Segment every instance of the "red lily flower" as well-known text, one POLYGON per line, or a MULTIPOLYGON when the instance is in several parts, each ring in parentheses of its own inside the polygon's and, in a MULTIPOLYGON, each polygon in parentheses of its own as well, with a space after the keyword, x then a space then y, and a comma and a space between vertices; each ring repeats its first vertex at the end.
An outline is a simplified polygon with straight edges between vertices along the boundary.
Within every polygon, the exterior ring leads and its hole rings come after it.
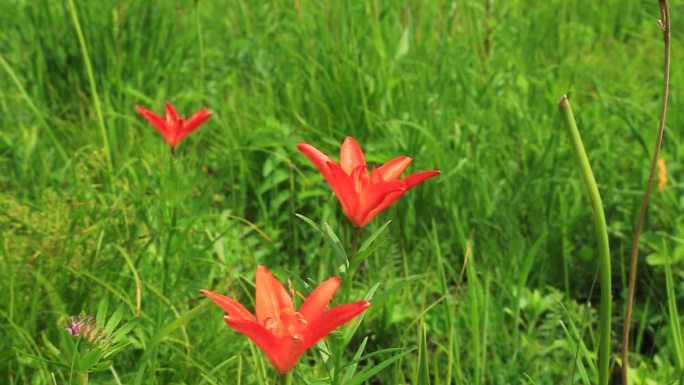
POLYGON ((391 160, 376 169, 374 165, 369 175, 363 151, 352 137, 347 137, 342 144, 340 154, 340 164, 336 163, 328 156, 309 144, 301 143, 297 145, 298 149, 308 157, 318 169, 332 189, 342 205, 344 212, 354 226, 363 227, 383 210, 391 205, 406 192, 416 185, 435 175, 440 174, 439 170, 422 171, 410 175, 403 179, 398 179, 412 161, 411 157, 402 156, 391 160))
POLYGON ((258 266, 256 270, 256 316, 232 299, 208 290, 200 290, 203 294, 211 299, 229 314, 223 318, 229 326, 251 339, 258 347, 262 349, 275 369, 283 374, 290 371, 304 352, 336 328, 363 312, 369 306, 369 302, 364 300, 357 302, 340 305, 328 310, 326 308, 340 284, 340 277, 333 277, 320 284, 295 312, 292 299, 281 283, 264 266, 258 266))
POLYGON ((181 140, 192 132, 208 119, 211 115, 204 107, 190 117, 186 120, 178 115, 174 107, 168 102, 165 103, 165 119, 150 111, 138 105, 136 107, 139 113, 162 134, 167 143, 174 149, 179 144, 181 140))

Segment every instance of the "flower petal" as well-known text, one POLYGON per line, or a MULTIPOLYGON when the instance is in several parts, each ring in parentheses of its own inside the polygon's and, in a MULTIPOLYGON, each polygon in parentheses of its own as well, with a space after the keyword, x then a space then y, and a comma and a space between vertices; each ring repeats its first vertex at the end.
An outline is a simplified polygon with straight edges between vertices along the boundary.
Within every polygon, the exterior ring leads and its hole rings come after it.
POLYGON ((402 156, 393 159, 387 162, 378 168, 378 172, 379 172, 383 180, 393 180, 398 178, 410 164, 412 162, 412 158, 406 156, 402 156))
POLYGON ((336 188, 336 181, 332 177, 328 164, 330 162, 335 163, 332 159, 311 145, 304 143, 300 143, 296 145, 300 151, 310 160, 323 176, 326 181, 331 187, 335 192, 336 188))
POLYGON ((299 351, 303 352, 338 327, 355 317, 369 307, 369 302, 365 300, 360 301, 337 306, 325 312, 319 317, 309 323, 306 333, 301 344, 295 348, 299 351))
POLYGON ((361 221, 360 227, 362 227, 369 223, 376 216, 385 209, 391 205, 403 195, 407 190, 399 190, 388 194, 384 197, 383 201, 379 203, 376 207, 369 211, 366 215, 361 221))
POLYGON ((359 198, 354 187, 354 180, 337 164, 333 162, 328 162, 328 167, 330 171, 332 182, 330 185, 342 205, 344 211, 348 218, 354 223, 354 218, 356 217, 359 198))
POLYGON ((289 339, 278 338, 273 335, 259 323, 226 316, 224 319, 225 323, 232 328, 248 337, 251 340, 265 353, 271 363, 279 372, 284 373, 290 370, 296 362, 296 358, 292 363, 293 351, 293 342, 289 339))
POLYGON ((325 310, 339 286, 341 281, 340 277, 333 277, 318 285, 311 293, 300 307, 299 312, 307 322, 317 319, 325 310))
POLYGON ((171 134, 167 125, 165 121, 159 116, 153 112, 146 109, 141 106, 137 105, 136 108, 139 113, 152 125, 159 131, 167 142, 171 145, 171 134))
POLYGON ((256 314, 259 323, 264 324, 267 318, 271 318, 276 322, 280 322, 280 311, 283 309, 290 309, 294 310, 292 299, 284 287, 272 274, 268 269, 263 266, 258 266, 256 270, 256 314))
POLYGON ((436 175, 440 174, 440 170, 431 170, 427 171, 423 171, 412 174, 403 179, 403 182, 405 182, 406 190, 410 189, 416 185, 436 175))
POLYGON ((155 113, 150 111, 139 105, 136 106, 137 111, 151 124, 162 133, 167 131, 166 125, 163 119, 155 113))
POLYGON ((370 174, 370 181, 373 183, 375 183, 383 180, 382 175, 379 171, 377 167, 374 165, 373 164, 370 174))
POLYGON ((402 196, 402 195, 413 187, 431 177, 441 173, 437 170, 432 170, 428 171, 423 171, 412 174, 400 181, 404 183, 404 188, 401 190, 389 193, 384 198, 376 207, 370 210, 360 222, 360 227, 364 226, 372 220, 376 216, 385 209, 391 205, 402 196))
POLYGON ((329 161, 335 163, 331 158, 313 146, 309 144, 305 143, 300 143, 296 146, 303 154, 307 156, 314 165, 321 173, 329 184, 330 183, 329 178, 330 173, 327 165, 329 161))
POLYGON ((347 175, 351 175, 353 170, 360 166, 366 166, 366 162, 362 151, 356 141, 351 137, 347 137, 344 141, 341 147, 340 156, 340 165, 347 175))
POLYGON ((207 112, 204 107, 194 114, 186 121, 184 121, 176 139, 179 142, 205 122, 211 115, 211 113, 207 112))
POLYGON ((361 192, 359 200, 359 206, 358 210, 359 220, 362 221, 366 218, 368 214, 377 208, 386 198, 390 194, 405 191, 404 184, 401 180, 394 180, 392 181, 383 181, 370 184, 361 192))
POLYGON ((167 124, 172 125, 176 125, 179 119, 179 117, 174 107, 171 103, 167 101, 165 104, 165 115, 167 123, 167 124))
POLYGON ((205 289, 200 290, 200 292, 209 298, 228 313, 229 316, 236 319, 242 319, 250 321, 255 322, 257 321, 256 317, 249 311, 236 301, 232 299, 205 289))

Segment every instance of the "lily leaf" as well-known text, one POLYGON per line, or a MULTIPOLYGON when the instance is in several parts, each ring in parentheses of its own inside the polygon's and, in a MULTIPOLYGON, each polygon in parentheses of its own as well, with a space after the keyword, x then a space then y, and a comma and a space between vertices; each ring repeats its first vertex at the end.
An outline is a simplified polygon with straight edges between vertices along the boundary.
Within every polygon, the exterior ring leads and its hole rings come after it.
POLYGON ((355 271, 362 262, 382 246, 387 239, 387 237, 382 238, 378 241, 378 237, 383 233, 391 222, 391 220, 389 220, 372 234, 361 246, 358 250, 356 254, 353 259, 353 266, 349 267, 351 271, 355 271))
POLYGON ((334 251, 342 260, 346 261, 348 257, 340 240, 326 221, 325 223, 324 221, 323 228, 320 227, 314 222, 309 218, 301 214, 295 213, 295 217, 296 216, 304 221, 324 236, 325 240, 330 244, 334 251))
POLYGON ((363 341, 362 341, 353 358, 353 361, 345 366, 347 369, 343 378, 342 382, 345 383, 353 377, 356 372, 357 367, 366 345, 369 337, 365 337, 363 341))

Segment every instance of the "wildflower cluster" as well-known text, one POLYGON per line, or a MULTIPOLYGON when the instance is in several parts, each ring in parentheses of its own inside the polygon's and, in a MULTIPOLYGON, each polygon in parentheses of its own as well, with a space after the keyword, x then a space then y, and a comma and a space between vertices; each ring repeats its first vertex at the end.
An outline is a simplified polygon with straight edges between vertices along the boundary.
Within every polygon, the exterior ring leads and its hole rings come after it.
MULTIPOLYGON (((303 353, 331 332, 365 311, 371 305, 367 299, 327 308, 341 284, 341 277, 332 277, 318 285, 296 310, 294 300, 283 286, 265 266, 257 266, 255 276, 255 292, 256 312, 252 313, 235 300, 206 289, 200 291, 225 311, 224 321, 227 325, 251 339, 265 354, 275 369, 282 374, 291 371, 303 353)), ((320 172, 340 202, 345 215, 357 230, 366 225, 413 187, 438 174, 439 170, 421 171, 400 179, 401 175, 412 162, 412 158, 404 156, 397 157, 378 167, 373 166, 369 173, 365 157, 360 147, 352 137, 347 137, 342 144, 339 164, 312 145, 305 143, 297 144, 298 148, 320 172)), ((137 105, 137 111, 161 133, 173 152, 176 146, 188 135, 208 119, 212 115, 203 108, 187 120, 179 116, 173 106, 166 102, 165 119, 137 105)), ((92 319, 78 319, 70 333, 83 333, 92 328, 92 319)))

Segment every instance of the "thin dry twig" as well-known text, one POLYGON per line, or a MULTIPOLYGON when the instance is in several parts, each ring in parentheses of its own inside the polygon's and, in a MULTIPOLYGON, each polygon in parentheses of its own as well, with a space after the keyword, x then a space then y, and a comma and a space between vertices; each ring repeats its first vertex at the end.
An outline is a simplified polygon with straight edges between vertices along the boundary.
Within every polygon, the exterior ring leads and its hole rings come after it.
POLYGON ((629 345, 629 337, 636 280, 639 241, 656 172, 664 131, 667 109, 667 103, 669 91, 670 75, 670 25, 669 8, 666 0, 659 0, 661 15, 658 25, 662 31, 665 49, 664 52, 664 70, 662 97, 662 101, 660 113, 660 118, 654 152, 646 188, 641 205, 638 218, 636 224, 632 247, 626 312, 623 333, 622 356, 622 376, 623 384, 628 385, 628 371, 629 363, 628 359, 629 345))

